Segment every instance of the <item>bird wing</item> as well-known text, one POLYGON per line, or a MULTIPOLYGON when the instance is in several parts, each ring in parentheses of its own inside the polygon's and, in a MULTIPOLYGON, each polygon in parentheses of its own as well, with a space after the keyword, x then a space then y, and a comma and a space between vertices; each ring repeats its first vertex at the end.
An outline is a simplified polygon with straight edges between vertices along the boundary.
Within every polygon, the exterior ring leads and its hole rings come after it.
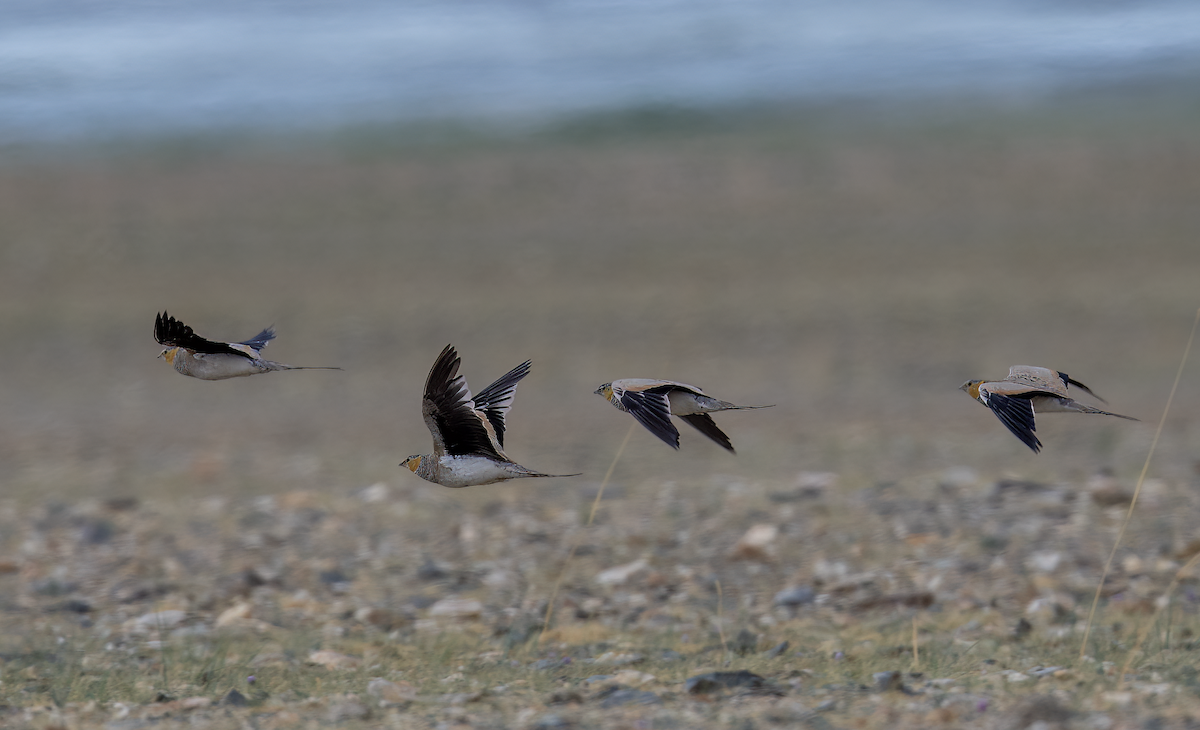
POLYGON ((670 408, 667 394, 674 388, 674 384, 663 384, 641 389, 631 389, 619 388, 614 383, 614 397, 618 397, 623 408, 652 433, 675 449, 679 449, 679 432, 670 420, 670 408))
POLYGON ((980 386, 980 391, 986 398, 985 404, 1010 431, 1015 436, 1036 453, 1040 451, 1042 445, 1036 434, 1034 411, 1031 398, 1043 393, 1039 390, 1009 383, 986 383, 980 386))
POLYGON ((517 384, 530 373, 531 361, 527 360, 496 380, 474 396, 474 405, 477 410, 483 412, 490 423, 495 434, 498 445, 503 449, 507 413, 513 402, 517 384))
POLYGON ((1010 382, 1026 384, 1043 389, 1062 397, 1068 397, 1068 387, 1073 386, 1102 402, 1107 402, 1082 383, 1069 377, 1066 373, 1040 367, 1018 365, 1010 368, 1009 374, 1006 380, 1010 382))
POLYGON ((253 337, 238 344, 249 346, 257 352, 262 350, 271 340, 275 339, 276 335, 273 326, 269 326, 253 337))
POLYGON ((438 357, 430 371, 425 387, 422 408, 423 417, 433 437, 435 457, 447 454, 455 456, 478 455, 508 461, 495 440, 486 418, 478 412, 465 378, 457 374, 461 362, 453 345, 447 345, 438 357))
POLYGON ((193 329, 163 312, 156 317, 154 335, 157 342, 162 345, 187 349, 197 353, 208 354, 229 354, 238 355, 253 360, 258 360, 257 356, 242 349, 246 343, 233 344, 208 340, 195 334, 193 329))
POLYGON ((1069 379, 1061 373, 1047 368, 1032 366, 1017 365, 1011 367, 1005 381, 1029 386, 1049 392, 1067 398, 1067 387, 1069 379))
POLYGON ((685 421, 718 444, 733 453, 736 453, 728 436, 717 427, 714 420, 706 413, 699 413, 679 416, 685 421))

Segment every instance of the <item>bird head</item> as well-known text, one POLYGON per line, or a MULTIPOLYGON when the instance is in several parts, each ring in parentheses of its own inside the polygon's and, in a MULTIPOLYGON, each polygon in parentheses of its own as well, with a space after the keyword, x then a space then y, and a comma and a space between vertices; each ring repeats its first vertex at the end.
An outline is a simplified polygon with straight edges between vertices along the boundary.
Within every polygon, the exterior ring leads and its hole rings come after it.
POLYGON ((969 380, 961 385, 959 389, 965 392, 973 398, 979 401, 980 397, 979 385, 984 382, 983 380, 969 380))
POLYGON ((594 391, 595 394, 600 395, 610 401, 612 400, 612 387, 611 382, 602 385, 594 391))
POLYGON ((409 457, 402 462, 401 466, 405 467, 414 473, 416 473, 422 461, 423 455, 415 455, 409 457))
POLYGON ((159 353, 158 357, 166 360, 169 364, 173 364, 178 348, 171 347, 173 348, 165 348, 159 353))

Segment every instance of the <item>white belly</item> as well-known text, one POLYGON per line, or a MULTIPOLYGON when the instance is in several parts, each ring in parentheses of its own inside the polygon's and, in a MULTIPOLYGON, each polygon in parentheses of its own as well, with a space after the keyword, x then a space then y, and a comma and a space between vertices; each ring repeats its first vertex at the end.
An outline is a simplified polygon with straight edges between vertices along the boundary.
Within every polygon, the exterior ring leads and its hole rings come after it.
POLYGON ((510 470, 503 464, 484 457, 476 456, 452 456, 446 455, 439 458, 436 482, 446 487, 457 488, 488 484, 521 476, 520 474, 510 470))
POLYGON ((712 398, 683 390, 673 390, 668 393, 670 411, 673 415, 682 416, 698 414, 722 410, 720 402, 712 398))
POLYGON ((174 365, 179 372, 199 379, 210 380, 218 380, 251 375, 267 371, 268 369, 244 357, 226 354, 190 354, 182 353, 175 358, 174 365))

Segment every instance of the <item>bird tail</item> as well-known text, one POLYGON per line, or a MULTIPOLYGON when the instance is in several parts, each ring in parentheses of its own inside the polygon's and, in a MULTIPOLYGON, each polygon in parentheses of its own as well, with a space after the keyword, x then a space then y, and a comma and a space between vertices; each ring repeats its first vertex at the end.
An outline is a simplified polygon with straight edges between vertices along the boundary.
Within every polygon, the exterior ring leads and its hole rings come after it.
POLYGON ((520 477, 554 478, 580 476, 583 473, 561 474, 552 474, 535 471, 519 465, 515 465, 520 477))
POLYGON ((763 405, 738 405, 723 401, 718 401, 721 407, 721 410, 740 410, 759 409, 775 407, 775 404, 763 405))
POLYGON ((342 370, 342 367, 320 366, 294 366, 274 361, 264 360, 259 360, 260 363, 273 371, 299 370, 308 369, 317 369, 342 370))
POLYGON ((1082 413, 1104 415, 1112 416, 1128 420, 1139 421, 1140 419, 1112 412, 1107 411, 1084 404, 1074 402, 1071 409, 1082 413))

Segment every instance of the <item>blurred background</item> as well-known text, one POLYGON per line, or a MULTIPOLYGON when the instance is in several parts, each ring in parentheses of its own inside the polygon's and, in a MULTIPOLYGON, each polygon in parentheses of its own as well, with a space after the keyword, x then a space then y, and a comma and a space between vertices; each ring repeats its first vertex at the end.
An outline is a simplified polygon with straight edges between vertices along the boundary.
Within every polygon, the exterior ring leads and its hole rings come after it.
MULTIPOLYGON (((845 489, 908 480, 957 468, 1050 480, 1080 480, 1101 469, 1136 477, 1168 394, 1200 296, 1200 10, 1188 2, 705 2, 108 2, 12 0, 0 10, 0 483, 10 499, 231 494, 418 485, 397 463, 431 444, 419 413, 422 381, 442 346, 455 343, 475 391, 527 357, 535 363, 509 418, 508 453, 523 465, 551 472, 585 471, 584 478, 483 488, 545 496, 588 488, 601 478, 631 421, 591 393, 600 383, 627 376, 683 380, 728 401, 777 407, 716 417, 740 451, 732 457, 683 424, 679 453, 638 429, 615 476, 617 484, 793 483, 802 472, 840 472, 845 489), (967 378, 1001 377, 1013 363, 1061 368, 1143 423, 1054 415, 1038 421, 1045 452, 1035 456, 956 387, 967 378), (215 383, 183 378, 158 359, 152 320, 164 309, 213 340, 242 340, 273 323, 280 335, 265 354, 290 364, 343 366, 344 372, 290 372, 215 383)), ((1154 473, 1190 485, 1200 436, 1195 361, 1176 398, 1154 473)), ((450 495, 469 504, 484 497, 471 490, 450 495)))

